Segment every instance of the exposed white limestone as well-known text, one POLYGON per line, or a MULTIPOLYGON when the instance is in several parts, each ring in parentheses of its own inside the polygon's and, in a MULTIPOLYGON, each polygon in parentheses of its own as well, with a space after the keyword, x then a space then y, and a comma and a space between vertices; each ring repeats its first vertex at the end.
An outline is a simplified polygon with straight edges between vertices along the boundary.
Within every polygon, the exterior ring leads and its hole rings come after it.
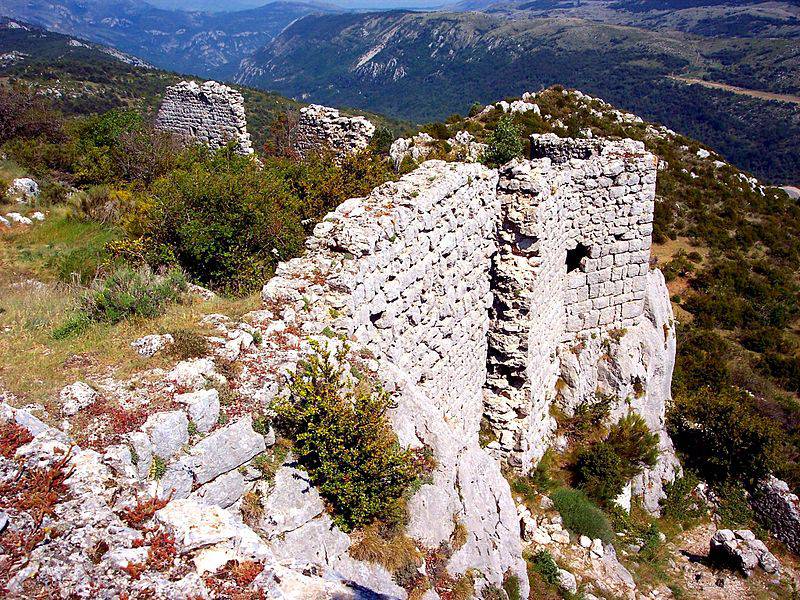
MULTIPOLYGON (((574 362, 565 351, 577 352, 608 333, 637 325, 643 319, 651 237, 657 160, 639 142, 565 139, 549 135, 532 137, 533 154, 544 158, 512 162, 501 170, 498 194, 502 209, 499 250, 493 265, 495 299, 492 314, 488 386, 484 411, 498 438, 490 447, 525 472, 535 464, 550 444, 550 435, 556 425, 549 412, 556 398, 563 357, 574 362)), ((573 405, 586 399, 597 387, 590 382, 574 394, 573 405)))

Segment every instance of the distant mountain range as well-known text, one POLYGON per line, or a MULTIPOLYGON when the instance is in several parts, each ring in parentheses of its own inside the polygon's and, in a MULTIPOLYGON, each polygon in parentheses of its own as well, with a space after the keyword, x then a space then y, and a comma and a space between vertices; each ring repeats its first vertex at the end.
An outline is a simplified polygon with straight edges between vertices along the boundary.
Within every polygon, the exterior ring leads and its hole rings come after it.
MULTIPOLYGON (((594 95, 712 145, 734 163, 771 182, 796 182, 800 168, 800 105, 790 100, 800 95, 800 0, 763 1, 675 0, 463 0, 448 11, 425 12, 393 11, 358 13, 327 4, 310 2, 274 2, 253 9, 215 14, 164 9, 132 0, 0 0, 0 12, 50 29, 112 46, 161 68, 266 89, 300 100, 355 107, 415 121, 440 119, 451 113, 465 113, 473 101, 483 102, 559 83, 594 95), (744 88, 745 94, 687 84, 690 79, 744 88), (769 101, 767 94, 778 94, 789 102, 769 101)), ((156 0, 180 5, 184 0, 156 0)))
POLYGON ((706 36, 767 37, 800 37, 800 0, 767 1, 763 0, 523 0, 462 0, 450 8, 459 11, 481 11, 509 16, 532 17, 536 16, 553 17, 572 17, 620 25, 628 25, 653 30, 674 30, 706 36))
POLYGON ((431 120, 468 111, 471 103, 509 96, 559 83, 601 97, 614 104, 709 143, 738 165, 770 180, 788 180, 800 173, 800 104, 771 102, 671 80, 670 75, 685 75, 757 90, 800 95, 800 46, 795 39, 701 37, 674 31, 657 31, 572 18, 526 18, 476 12, 458 13, 418 13, 398 12, 309 16, 297 21, 243 63, 235 79, 240 83, 263 88, 308 101, 356 106, 412 120, 431 120))
POLYGON ((159 67, 206 77, 227 78, 236 71, 241 60, 267 43, 285 27, 298 18, 313 13, 323 13, 335 10, 331 5, 311 2, 273 2, 254 9, 224 13, 208 13, 161 9, 137 0, 0 0, 0 15, 17 18, 53 31, 76 36, 112 46, 138 56, 159 67))

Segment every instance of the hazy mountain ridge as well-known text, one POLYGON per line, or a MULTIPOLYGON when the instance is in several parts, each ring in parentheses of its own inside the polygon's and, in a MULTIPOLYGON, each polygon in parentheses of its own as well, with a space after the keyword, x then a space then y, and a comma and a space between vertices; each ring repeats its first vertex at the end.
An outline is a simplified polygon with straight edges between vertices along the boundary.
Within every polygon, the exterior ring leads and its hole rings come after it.
POLYGON ((332 10, 328 4, 307 2, 273 2, 257 8, 229 13, 206 13, 159 9, 146 3, 129 0, 65 0, 55 3, 44 0, 0 0, 0 14, 24 20, 53 31, 81 37, 113 46, 141 57, 159 67, 203 76, 224 78, 234 71, 242 59, 264 45, 295 19, 313 12, 326 12, 332 10))
POLYGON ((789 39, 708 39, 675 32, 657 32, 578 19, 513 19, 485 13, 414 13, 398 11, 355 15, 308 16, 296 22, 252 57, 244 60, 236 81, 321 103, 353 105, 409 119, 432 120, 456 112, 464 114, 474 100, 481 102, 559 83, 581 89, 714 145, 738 165, 771 180, 785 180, 800 170, 800 156, 789 135, 800 133, 800 116, 796 105, 772 103, 674 82, 668 75, 688 74, 743 87, 796 94, 800 83, 800 48, 789 39))
POLYGON ((621 2, 614 0, 585 0, 578 2, 571 0, 465 0, 452 6, 454 10, 470 11, 477 10, 515 17, 577 17, 605 23, 634 26, 657 31, 673 30, 711 37, 770 37, 793 38, 800 37, 800 4, 795 0, 770 1, 758 0, 717 1, 713 0, 683 1, 644 0, 631 2, 621 2))

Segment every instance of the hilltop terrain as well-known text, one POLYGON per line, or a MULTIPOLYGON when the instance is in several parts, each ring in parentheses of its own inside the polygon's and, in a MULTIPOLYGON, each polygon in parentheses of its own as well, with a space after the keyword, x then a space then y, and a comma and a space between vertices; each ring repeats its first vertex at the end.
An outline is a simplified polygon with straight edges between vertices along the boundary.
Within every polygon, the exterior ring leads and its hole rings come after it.
POLYGON ((652 30, 679 31, 705 36, 722 37, 796 38, 800 35, 800 5, 795 1, 740 0, 736 1, 699 0, 693 1, 649 0, 620 2, 616 0, 592 0, 577 2, 570 0, 524 0, 520 1, 466 0, 453 5, 454 10, 478 10, 494 13, 523 16, 574 17, 614 24, 634 26, 652 30))
MULTIPOLYGON (((166 87, 182 80, 177 74, 154 68, 138 58, 123 54, 110 47, 46 30, 26 23, 0 17, 0 77, 7 84, 22 84, 51 99, 55 106, 67 114, 87 114, 106 111, 115 108, 133 108, 151 115, 157 107, 166 87)), ((239 90, 244 94, 249 117, 248 126, 255 143, 260 146, 267 141, 270 125, 278 116, 299 108, 300 104, 277 94, 243 87, 239 90)), ((406 127, 401 122, 372 115, 376 121, 399 132, 406 127)))
POLYGON ((418 128, 367 112, 366 118, 245 88, 189 82, 102 46, 12 20, 0 23, 0 516, 0 594, 10 596, 275 598, 438 600, 793 599, 800 577, 800 434, 800 211, 797 200, 726 161, 715 147, 560 84, 468 109, 418 128))

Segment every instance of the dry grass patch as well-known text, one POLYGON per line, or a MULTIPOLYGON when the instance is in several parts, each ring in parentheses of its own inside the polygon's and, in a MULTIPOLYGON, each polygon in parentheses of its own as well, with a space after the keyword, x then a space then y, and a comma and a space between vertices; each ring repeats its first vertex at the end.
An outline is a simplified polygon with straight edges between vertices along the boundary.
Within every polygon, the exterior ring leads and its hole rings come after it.
POLYGON ((354 534, 356 540, 349 550, 349 554, 357 560, 380 564, 393 573, 412 565, 416 565, 421 560, 421 555, 412 539, 400 532, 393 532, 389 533, 382 531, 382 524, 375 523, 354 534))
POLYGON ((65 284, 33 282, 25 283, 21 274, 15 282, 7 273, 0 281, 0 387, 14 392, 23 403, 40 402, 54 415, 58 412, 57 396, 60 388, 79 379, 90 379, 107 373, 119 378, 152 367, 170 367, 177 359, 162 352, 150 359, 139 356, 131 346, 131 342, 145 335, 179 330, 197 335, 212 333, 207 327, 198 324, 206 313, 223 313, 235 318, 258 307, 258 296, 235 300, 220 298, 205 302, 189 299, 186 303, 169 306, 163 315, 154 319, 130 319, 116 324, 90 323, 82 333, 65 339, 54 339, 53 330, 66 321, 77 304, 83 288, 65 284))

